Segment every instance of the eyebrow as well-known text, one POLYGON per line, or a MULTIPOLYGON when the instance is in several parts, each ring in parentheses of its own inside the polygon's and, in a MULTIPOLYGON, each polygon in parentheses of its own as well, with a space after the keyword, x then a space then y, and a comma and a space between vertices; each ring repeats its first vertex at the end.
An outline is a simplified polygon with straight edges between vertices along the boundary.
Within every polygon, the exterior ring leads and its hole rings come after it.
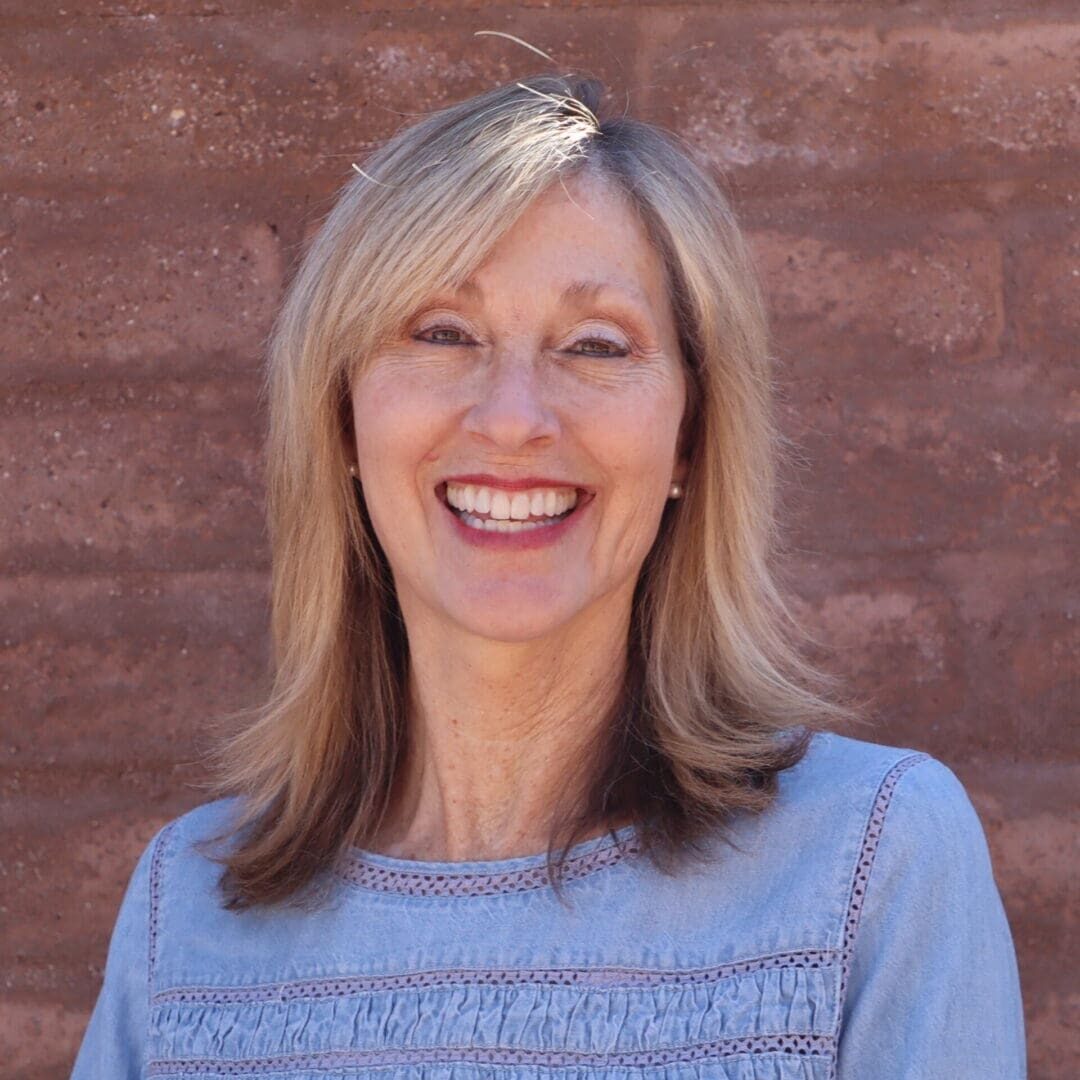
MULTIPOLYGON (((594 298, 597 294, 606 291, 621 292, 636 303, 641 304, 647 311, 649 307, 646 297, 636 287, 613 280, 580 279, 570 282, 562 291, 559 298, 561 302, 590 299, 594 298)), ((459 285, 459 290, 477 298, 482 298, 483 291, 473 278, 468 278, 459 285)))

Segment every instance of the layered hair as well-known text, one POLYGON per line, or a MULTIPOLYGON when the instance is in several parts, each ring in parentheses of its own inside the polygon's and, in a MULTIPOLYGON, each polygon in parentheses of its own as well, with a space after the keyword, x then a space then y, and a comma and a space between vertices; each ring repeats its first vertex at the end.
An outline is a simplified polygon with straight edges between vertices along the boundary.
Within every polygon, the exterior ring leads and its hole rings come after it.
POLYGON ((556 811, 548 849, 548 876, 557 889, 569 848, 617 817, 634 821, 645 853, 668 872, 739 811, 761 812, 777 792, 777 774, 801 760, 813 732, 858 715, 839 699, 836 680, 811 665, 796 645, 808 639, 793 617, 774 575, 778 469, 791 448, 776 426, 766 308, 747 247, 720 184, 672 134, 602 107, 603 85, 579 76, 542 74, 497 88, 440 110, 401 130, 365 160, 339 194, 290 283, 270 338, 267 383, 270 423, 266 452, 274 678, 270 696, 216 743, 214 794, 240 796, 221 862, 224 902, 228 908, 311 900, 350 847, 368 844, 382 822, 407 744, 409 645, 389 568, 347 464, 346 438, 351 428, 350 383, 432 292, 463 282, 539 193, 584 168, 597 171, 625 194, 663 260, 689 389, 681 437, 688 468, 683 499, 669 501, 635 587, 623 685, 581 763, 581 797, 556 811))

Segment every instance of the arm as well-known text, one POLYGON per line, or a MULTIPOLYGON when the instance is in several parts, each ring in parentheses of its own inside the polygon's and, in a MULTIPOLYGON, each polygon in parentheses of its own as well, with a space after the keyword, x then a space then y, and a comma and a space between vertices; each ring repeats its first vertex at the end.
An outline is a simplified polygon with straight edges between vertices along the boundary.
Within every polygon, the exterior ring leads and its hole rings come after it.
POLYGON ((142 1077, 147 1053, 150 964, 151 880, 155 852, 163 837, 160 832, 143 852, 130 879, 112 932, 102 985, 76 1060, 71 1080, 138 1080, 142 1077))
MULTIPOLYGON (((1014 945, 993 874, 983 828, 963 786, 949 767, 928 756, 900 774, 888 800, 854 932, 848 935, 849 968, 838 1042, 838 1080, 1024 1080, 1026 1073, 1023 1014, 1014 945)), ((853 897, 858 908, 859 882, 853 897)))

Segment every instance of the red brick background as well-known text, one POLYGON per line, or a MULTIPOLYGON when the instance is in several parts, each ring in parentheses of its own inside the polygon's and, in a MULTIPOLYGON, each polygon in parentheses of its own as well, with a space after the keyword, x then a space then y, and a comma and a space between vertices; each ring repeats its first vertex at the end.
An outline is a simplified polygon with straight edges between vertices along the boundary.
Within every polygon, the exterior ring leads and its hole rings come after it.
POLYGON ((260 352, 287 273, 352 163, 411 116, 546 66, 517 44, 475 30, 512 32, 553 54, 559 69, 598 73, 638 116, 673 127, 724 172, 763 269, 773 312, 785 426, 808 464, 786 479, 797 608, 822 639, 821 659, 874 697, 881 724, 865 737, 929 750, 957 770, 982 815, 1019 952, 1033 1080, 1078 1076, 1075 817, 1080 778, 1075 734, 1076 584, 1068 516, 1077 506, 1075 322, 1080 298, 1080 12, 1074 2, 1002 5, 987 2, 497 3, 247 3, 236 0, 0 2, 0 396, 0 642, 2 829, 0 836, 0 1055, 6 1077, 66 1077, 96 993, 116 907, 137 855, 158 825, 200 801, 204 719, 255 700, 266 684, 267 550, 260 507, 260 352))

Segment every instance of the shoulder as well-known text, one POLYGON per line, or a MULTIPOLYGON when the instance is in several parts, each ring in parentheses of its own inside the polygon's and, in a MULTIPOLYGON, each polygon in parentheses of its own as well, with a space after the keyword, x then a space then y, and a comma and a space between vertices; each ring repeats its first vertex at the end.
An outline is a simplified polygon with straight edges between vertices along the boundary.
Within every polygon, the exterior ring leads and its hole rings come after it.
POLYGON ((233 796, 219 799, 201 804, 174 818, 161 827, 150 843, 144 857, 155 863, 207 859, 204 849, 231 832, 239 817, 242 806, 240 798, 233 796))
POLYGON ((973 809, 964 787, 952 769, 926 751, 874 742, 828 732, 815 734, 804 757, 795 766, 780 775, 780 802, 801 814, 817 810, 838 815, 853 822, 861 821, 870 832, 884 823, 886 815, 890 820, 890 830, 894 832, 899 818, 902 828, 913 833, 935 831, 972 815, 973 809))
POLYGON ((223 979, 240 979, 271 960, 287 943, 297 940, 303 916, 299 910, 263 911, 235 911, 227 908, 220 884, 224 869, 223 860, 234 840, 234 831, 241 819, 243 800, 235 796, 202 804, 167 823, 152 843, 149 864, 149 979, 152 995, 173 987, 197 985, 223 979))
POLYGON ((883 904, 901 892, 927 906, 948 901, 953 894, 984 893, 991 903, 995 892, 988 845, 978 814, 962 782, 950 767, 927 752, 831 734, 816 734, 804 759, 782 776, 780 803, 789 821, 803 820, 802 836, 829 837, 840 878, 836 883, 846 891, 849 925, 864 903, 883 904))
POLYGON ((172 851, 183 852, 212 841, 219 836, 230 831, 239 817, 242 806, 240 797, 232 796, 200 804, 167 822, 160 830, 158 836, 163 844, 172 851))
POLYGON ((893 878, 922 881, 928 889, 946 881, 958 887, 966 880, 990 877, 989 855, 984 830, 966 788, 950 766, 926 752, 831 735, 821 746, 818 762, 808 761, 807 788, 825 787, 843 777, 841 786, 849 787, 862 823, 857 865, 852 886, 856 893, 869 884, 870 873, 879 896, 893 878))
POLYGON ((803 759, 779 776, 779 789, 773 806, 761 825, 767 847, 786 875, 812 877, 817 894, 835 897, 850 918, 867 892, 882 898, 902 878, 931 892, 950 880, 958 885, 963 878, 986 877, 989 861, 984 833, 969 796, 953 770, 932 755, 918 749, 872 742, 832 733, 816 733, 803 759))
POLYGON ((215 800, 199 805, 167 822, 152 839, 142 856, 149 887, 152 919, 157 917, 165 904, 174 909, 182 902, 186 905, 206 906, 218 901, 218 881, 223 867, 215 856, 222 854, 228 847, 227 839, 239 817, 242 804, 240 799, 234 796, 215 800))

